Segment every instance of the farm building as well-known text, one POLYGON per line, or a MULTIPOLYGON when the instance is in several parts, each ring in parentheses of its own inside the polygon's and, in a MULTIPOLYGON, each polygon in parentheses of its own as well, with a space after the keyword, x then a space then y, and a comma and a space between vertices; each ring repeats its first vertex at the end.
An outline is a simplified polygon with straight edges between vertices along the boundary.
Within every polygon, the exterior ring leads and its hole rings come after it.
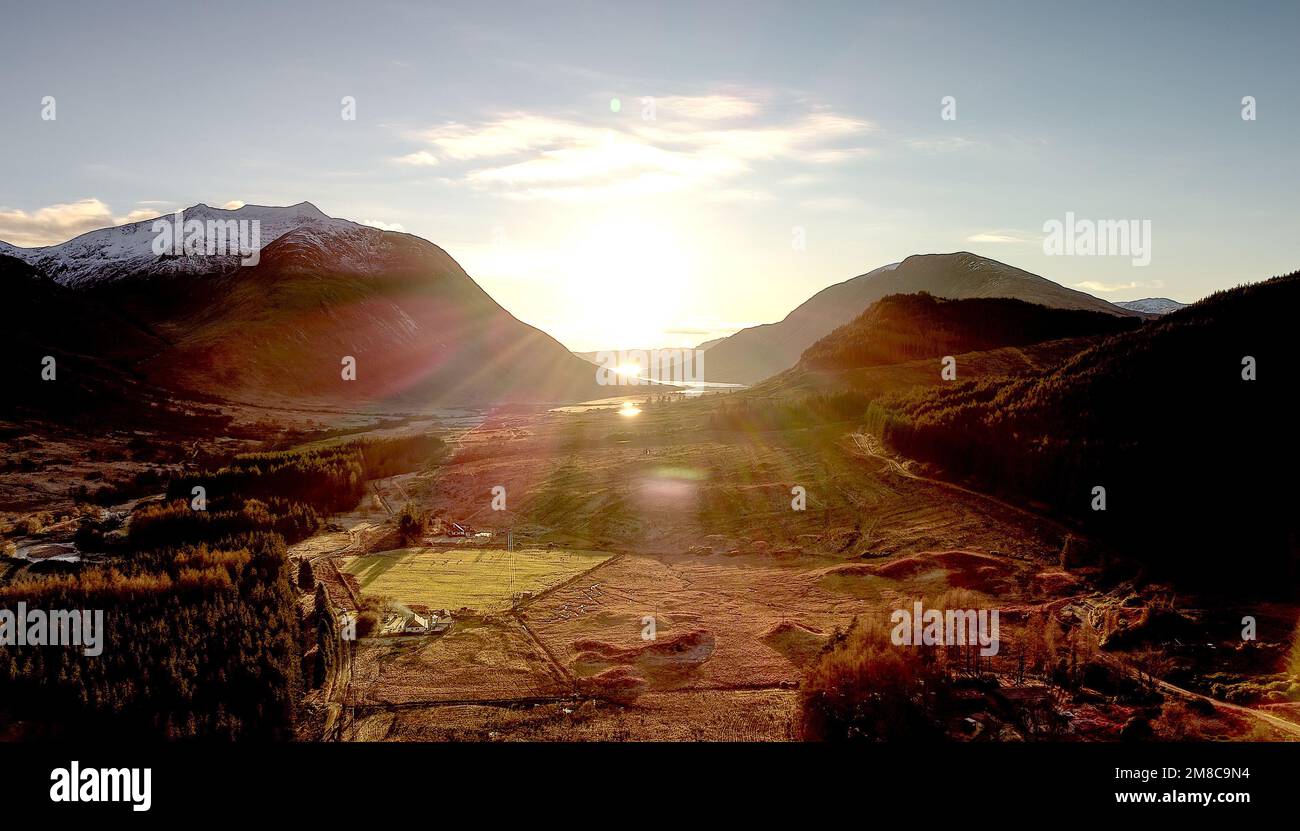
POLYGON ((381 625, 379 635, 384 636, 417 635, 435 634, 447 631, 451 626, 451 620, 442 620, 423 607, 399 607, 388 610, 381 625))

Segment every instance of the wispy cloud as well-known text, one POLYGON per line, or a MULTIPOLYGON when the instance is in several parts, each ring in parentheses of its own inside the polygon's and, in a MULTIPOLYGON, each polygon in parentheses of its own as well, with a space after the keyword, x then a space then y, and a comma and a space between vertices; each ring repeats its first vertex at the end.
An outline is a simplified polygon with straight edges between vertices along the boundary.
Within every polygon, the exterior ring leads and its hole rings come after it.
POLYGON ((710 189, 705 198, 709 201, 719 203, 752 203, 771 202, 775 197, 770 193, 760 189, 734 188, 710 189))
POLYGON ((658 97, 651 99, 658 114, 668 114, 694 120, 721 120, 750 117, 758 114, 761 106, 753 99, 732 95, 707 95, 705 96, 676 96, 658 97))
POLYGON ((485 123, 469 124, 455 122, 422 131, 415 136, 436 148, 443 158, 460 161, 469 161, 484 158, 495 158, 540 151, 572 144, 590 144, 600 139, 608 131, 558 119, 519 112, 505 115, 485 123))
POLYGON ((803 156, 802 160, 814 164, 833 164, 874 155, 876 149, 865 147, 848 147, 819 150, 813 151, 803 156))
POLYGON ((780 179, 780 184, 789 187, 805 187, 822 184, 826 182, 827 178, 824 174, 818 173, 802 173, 780 179))
POLYGON ((730 96, 656 98, 653 113, 629 110, 602 120, 553 117, 521 112, 506 114, 478 123, 450 123, 418 132, 413 136, 430 148, 410 155, 428 154, 445 161, 467 163, 461 179, 477 188, 516 198, 590 199, 616 195, 643 195, 698 187, 723 188, 726 181, 750 172, 758 163, 777 162, 828 166, 868 155, 872 150, 861 142, 877 129, 871 122, 821 109, 809 109, 793 115, 760 118, 763 108, 752 99, 730 96))
POLYGON ((114 215, 109 206, 95 197, 67 203, 60 203, 40 208, 32 212, 0 209, 0 239, 20 247, 39 247, 62 242, 89 231, 109 226, 141 221, 159 216, 161 212, 151 209, 134 209, 123 215, 114 215))
POLYGON ((1099 281, 1085 281, 1072 284, 1076 287, 1090 292, 1109 293, 1132 290, 1140 288, 1147 289, 1157 289, 1165 287, 1163 281, 1156 280, 1147 282, 1138 282, 1110 283, 1099 281))
POLYGON ((439 164, 438 158, 428 151, 416 151, 393 159, 394 163, 416 166, 435 166, 439 164))
POLYGON ((1041 235, 1035 235, 1029 232, 1014 230, 993 230, 970 235, 965 238, 966 242, 989 244, 1021 244, 1037 242, 1041 242, 1041 235))

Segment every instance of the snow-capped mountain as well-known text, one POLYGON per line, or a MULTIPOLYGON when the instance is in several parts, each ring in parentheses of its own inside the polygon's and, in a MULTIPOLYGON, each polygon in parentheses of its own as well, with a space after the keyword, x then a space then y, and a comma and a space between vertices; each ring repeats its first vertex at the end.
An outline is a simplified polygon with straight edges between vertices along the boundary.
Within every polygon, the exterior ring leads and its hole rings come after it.
MULTIPOLYGON (((238 266, 241 258, 230 253, 210 256, 161 256, 155 253, 155 241, 159 235, 153 228, 158 220, 176 221, 173 213, 155 218, 93 231, 56 245, 23 249, 0 241, 0 253, 18 257, 65 287, 80 287, 130 276, 223 273, 238 266)), ((246 240, 249 250, 260 250, 288 232, 301 228, 313 228, 317 233, 366 227, 349 221, 328 217, 313 204, 305 201, 286 207, 248 205, 232 210, 216 208, 200 203, 184 210, 180 219, 187 223, 193 220, 243 223, 250 233, 246 240)))
POLYGON ((1181 303, 1168 298, 1146 298, 1137 300, 1116 302, 1119 307, 1145 314, 1163 315, 1186 307, 1190 304, 1181 303))
POLYGON ((41 327, 52 341, 42 353, 95 356, 124 373, 165 389, 249 402, 315 402, 338 406, 370 406, 381 401, 404 409, 435 405, 581 401, 606 396, 593 368, 546 334, 519 321, 485 293, 444 249, 418 237, 328 217, 308 202, 286 207, 247 206, 233 211, 197 205, 183 212, 184 221, 257 221, 256 258, 155 253, 153 220, 94 231, 54 247, 0 250, 0 270, 31 290, 8 292, 15 315, 33 317, 63 302, 91 310, 76 336, 57 327, 41 327), (347 364, 356 369, 348 378, 341 370, 347 364))

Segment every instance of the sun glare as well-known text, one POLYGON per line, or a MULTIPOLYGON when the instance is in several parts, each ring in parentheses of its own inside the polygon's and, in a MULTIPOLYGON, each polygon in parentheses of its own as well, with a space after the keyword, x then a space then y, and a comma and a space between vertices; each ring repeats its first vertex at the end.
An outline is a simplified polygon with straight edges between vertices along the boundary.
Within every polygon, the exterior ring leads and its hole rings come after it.
MULTIPOLYGON (((652 221, 621 220, 604 223, 593 229, 576 245, 567 289, 575 298, 575 307, 591 310, 591 327, 604 330, 607 346, 622 348, 651 348, 660 346, 663 331, 672 328, 680 315, 684 298, 690 289, 690 257, 680 236, 664 224, 652 221)), ((626 366, 615 370, 621 374, 637 374, 639 367, 625 373, 626 366)))
POLYGON ((641 365, 634 363, 618 365, 614 370, 615 373, 627 377, 638 377, 642 372, 641 365))

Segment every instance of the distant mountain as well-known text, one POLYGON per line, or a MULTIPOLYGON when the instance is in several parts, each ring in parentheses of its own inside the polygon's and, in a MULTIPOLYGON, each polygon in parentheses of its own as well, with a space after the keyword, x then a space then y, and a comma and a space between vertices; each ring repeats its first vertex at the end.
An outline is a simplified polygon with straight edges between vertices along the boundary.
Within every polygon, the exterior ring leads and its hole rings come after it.
POLYGON ((797 367, 824 370, 849 370, 1014 346, 1021 346, 1051 340, 1115 333, 1137 327, 1139 320, 1096 311, 1052 308, 1014 299, 998 298, 948 300, 924 292, 908 295, 890 295, 876 302, 855 319, 823 337, 804 352, 797 367))
POLYGON ((574 352, 575 355, 594 364, 608 366, 611 360, 616 364, 624 362, 640 364, 642 368, 637 375, 640 384, 652 383, 665 389, 680 389, 682 384, 688 385, 702 379, 699 374, 704 363, 702 359, 697 361, 696 356, 724 339, 718 338, 690 347, 664 347, 574 352))
POLYGON ((992 378, 937 385, 883 398, 870 406, 867 421, 895 449, 994 491, 1046 503, 1081 524, 1085 532, 1105 539, 1173 576, 1204 580, 1219 588, 1244 584, 1285 594, 1295 590, 1300 572, 1300 522, 1289 477, 1300 462, 1300 445, 1294 439, 1290 364, 1295 351, 1292 320, 1300 301, 1299 273, 1218 293, 1176 314, 1147 322, 1138 329, 1104 338, 1061 364, 1017 378, 992 378), (1096 504, 1098 488, 1104 488, 1104 511, 1096 504))
POLYGON ((597 363, 600 356, 604 353, 610 355, 616 356, 621 352, 631 353, 634 352, 642 352, 649 353, 658 349, 667 349, 666 347, 660 348, 637 348, 633 348, 620 350, 619 349, 605 350, 579 351, 572 353, 584 360, 595 363, 597 363))
MULTIPOLYGON (((585 360, 596 362, 599 355, 603 352, 617 353, 621 351, 625 352, 640 351, 649 353, 655 350, 664 351, 670 351, 678 349, 684 349, 688 347, 647 347, 642 349, 608 350, 575 351, 574 354, 585 360)), ((720 342, 724 338, 717 338, 699 344, 690 348, 703 351, 720 342)))
POLYGON ((1137 300, 1116 302, 1116 305, 1129 310, 1145 314, 1162 315, 1185 308, 1189 305, 1166 298, 1146 298, 1137 300))
MULTIPOLYGON (((111 319, 125 321, 154 341, 156 349, 121 357, 143 378, 170 388, 248 401, 312 401, 343 406, 383 401, 403 406, 568 401, 596 398, 609 392, 596 384, 595 370, 544 333, 517 320, 488 296, 444 250, 422 239, 328 217, 306 202, 285 208, 249 206, 229 211, 198 205, 184 211, 185 220, 257 220, 260 225, 260 262, 242 267, 238 256, 158 256, 153 250, 152 220, 88 233, 61 245, 16 251, 19 257, 69 295, 111 319), (343 358, 356 359, 356 381, 342 380, 343 358)), ((108 355, 119 351, 105 325, 88 329, 108 355)))
POLYGON ((1014 267, 966 252, 947 254, 916 255, 824 289, 795 309, 780 322, 745 329, 710 347, 704 366, 707 380, 752 384, 794 365, 804 350, 833 329, 852 320, 872 303, 890 294, 908 294, 925 291, 935 296, 956 299, 987 297, 1008 297, 1055 308, 1088 310, 1126 317, 1136 313, 1014 267))

